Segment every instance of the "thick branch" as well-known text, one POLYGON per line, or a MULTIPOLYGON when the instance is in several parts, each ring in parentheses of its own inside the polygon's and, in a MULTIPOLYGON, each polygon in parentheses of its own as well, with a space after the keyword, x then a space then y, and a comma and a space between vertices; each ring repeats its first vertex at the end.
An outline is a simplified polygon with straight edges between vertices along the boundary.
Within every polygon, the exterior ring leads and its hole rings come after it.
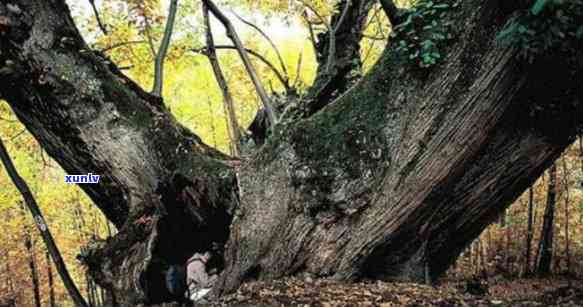
POLYGON ((156 55, 155 64, 154 86, 153 87, 152 94, 161 98, 162 94, 164 77, 164 64, 171 40, 172 35, 175 23, 176 14, 177 10, 177 6, 178 0, 171 0, 169 10, 167 21, 163 38, 158 51, 156 55))
POLYGON ((224 101, 224 106, 228 121, 229 135, 232 151, 232 156, 239 157, 241 153, 240 146, 241 135, 240 134, 239 125, 236 116, 233 99, 216 54, 215 46, 209 16, 208 7, 203 3, 203 13, 206 30, 206 36, 207 46, 205 54, 206 54, 211 64, 217 82, 222 92, 224 101))
POLYGON ((303 107, 305 116, 310 116, 322 108, 344 92, 360 78, 362 67, 360 52, 360 46, 368 15, 373 6, 373 1, 363 0, 353 0, 349 1, 341 1, 339 5, 344 3, 343 10, 332 16, 331 25, 327 25, 327 32, 318 35, 318 41, 316 45, 316 52, 318 64, 317 74, 314 83, 309 89, 303 107), (337 49, 336 46, 343 46, 337 49))
POLYGON ((203 1, 216 18, 222 23, 226 30, 228 36, 232 41, 235 46, 254 85, 256 90, 270 121, 270 125, 274 125, 277 121, 275 111, 265 90, 260 81, 255 69, 254 68, 240 39, 233 27, 230 21, 211 0, 203 0, 203 1))
POLYGON ((336 34, 345 21, 347 14, 352 4, 352 0, 345 0, 345 4, 339 19, 331 29, 329 33, 329 39, 328 58, 326 62, 326 68, 325 73, 330 74, 336 55, 336 34))

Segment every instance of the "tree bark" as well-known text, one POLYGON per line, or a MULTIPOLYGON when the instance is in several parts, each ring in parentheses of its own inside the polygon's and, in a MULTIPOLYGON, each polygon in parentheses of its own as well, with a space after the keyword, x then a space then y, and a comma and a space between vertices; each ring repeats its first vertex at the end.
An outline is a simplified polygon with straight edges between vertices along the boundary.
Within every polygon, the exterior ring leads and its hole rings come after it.
POLYGON ((374 5, 374 1, 364 0, 342 0, 337 3, 338 12, 333 15, 329 24, 329 30, 318 35, 315 44, 315 50, 318 66, 314 83, 309 89, 303 107, 306 116, 310 116, 320 110, 342 94, 362 78, 362 62, 360 52, 360 45, 364 32, 368 14, 374 5))
MULTIPOLYGON (((363 0, 344 0, 337 3, 338 12, 332 15, 329 23, 319 15, 318 16, 327 28, 325 32, 318 34, 318 39, 315 38, 311 24, 309 28, 317 63, 316 77, 312 85, 307 89, 306 97, 301 101, 297 101, 297 92, 293 90, 286 90, 283 101, 273 106, 280 112, 284 122, 288 118, 299 114, 304 117, 308 117, 325 107, 342 94, 362 78, 362 61, 360 51, 360 45, 366 25, 368 15, 375 1, 363 0), (300 107, 292 109, 297 112, 284 112, 298 102, 300 107)), ((268 129, 272 126, 264 109, 260 109, 248 129, 252 136, 256 145, 263 146, 268 135, 268 129)), ((313 7, 309 8, 316 13, 313 7)))
POLYGON ((455 259, 459 252, 490 223, 555 160, 572 140, 578 119, 564 112, 562 123, 534 110, 542 97, 571 101, 572 111, 581 114, 579 98, 563 96, 555 85, 541 92, 549 68, 567 69, 554 57, 527 67, 516 60, 515 51, 496 45, 494 38, 506 21, 505 15, 495 2, 479 3, 463 2, 456 22, 465 26, 454 43, 448 48, 447 63, 417 78, 413 69, 401 66, 402 62, 390 46, 369 75, 339 99, 313 116, 294 125, 264 148, 256 159, 240 169, 241 204, 235 217, 226 254, 227 267, 215 289, 217 293, 232 290, 248 278, 270 279, 305 271, 318 275, 350 280, 360 277, 423 281, 427 269, 432 280, 440 276, 455 259), (487 32, 482 26, 488 22, 487 32), (557 126, 561 132, 552 132, 557 126))
POLYGON ((495 38, 512 14, 500 1, 464 0, 444 16, 453 23, 454 38, 443 48, 443 62, 428 69, 417 68, 390 44, 370 73, 344 94, 310 114, 283 123, 258 152, 238 166, 177 123, 164 106, 88 49, 74 26, 62 0, 45 1, 15 0, 23 13, 15 14, 0 3, 0 16, 6 15, 11 24, 0 37, 0 62, 19 68, 0 75, 0 94, 46 150, 69 173, 90 172, 103 175, 99 185, 80 185, 120 231, 111 239, 94 244, 82 257, 99 284, 113 292, 117 304, 127 306, 165 303, 170 297, 163 285, 163 273, 168 264, 183 262, 196 251, 208 250, 214 241, 225 248, 221 277, 212 291, 216 296, 233 290, 248 279, 271 279, 305 272, 345 280, 369 278, 424 282, 441 276, 464 248, 504 211, 573 141, 583 119, 580 84, 583 68, 568 61, 572 55, 553 52, 528 65, 517 58, 517 50, 497 45, 495 38))
POLYGON ((52 264, 48 250, 45 254, 46 258, 47 274, 48 278, 49 298, 49 306, 52 307, 56 307, 55 294, 54 281, 53 279, 52 264))
POLYGON ((547 196, 547 200, 544 217, 543 218, 543 227, 541 233, 537 263, 537 274, 544 275, 551 273, 551 267, 553 256, 554 224, 554 218, 556 199, 556 187, 557 173, 556 164, 553 164, 549 171, 549 180, 547 196))

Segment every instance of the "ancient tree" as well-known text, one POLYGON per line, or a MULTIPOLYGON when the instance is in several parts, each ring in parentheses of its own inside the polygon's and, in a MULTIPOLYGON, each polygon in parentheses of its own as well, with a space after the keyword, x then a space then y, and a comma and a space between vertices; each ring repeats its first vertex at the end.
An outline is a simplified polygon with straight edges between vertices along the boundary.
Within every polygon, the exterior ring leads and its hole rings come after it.
POLYGON ((1 0, 0 11, 0 94, 39 143, 69 174, 99 173, 101 184, 80 186, 119 230, 112 239, 94 244, 82 257, 98 283, 112 292, 115 303, 127 306, 155 304, 169 299, 160 277, 166 265, 183 261, 196 250, 206 250, 214 241, 224 248, 222 274, 213 292, 216 296, 234 290, 244 280, 276 278, 305 272, 345 280, 368 278, 432 282, 445 272, 461 251, 547 168, 575 138, 583 123, 583 57, 581 53, 581 2, 481 0, 420 1, 415 8, 390 13, 394 31, 380 60, 361 79, 358 52, 364 20, 374 2, 364 0, 340 1, 338 13, 329 23, 330 32, 317 38, 314 45, 319 48, 320 74, 307 96, 280 113, 265 142, 249 157, 238 162, 203 143, 200 138, 180 125, 158 97, 143 90, 106 59, 89 48, 74 25, 64 0, 1 0), (546 30, 544 23, 557 26, 561 35, 546 30))

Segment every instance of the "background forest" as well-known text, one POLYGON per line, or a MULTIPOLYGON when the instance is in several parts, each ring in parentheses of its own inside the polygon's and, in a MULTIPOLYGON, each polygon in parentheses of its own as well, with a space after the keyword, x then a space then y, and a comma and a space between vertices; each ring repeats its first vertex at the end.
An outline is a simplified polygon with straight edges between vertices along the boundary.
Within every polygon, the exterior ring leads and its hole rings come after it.
MULTIPOLYGON (((466 279, 476 276, 503 278, 523 277, 540 270, 575 277, 583 276, 583 190, 583 139, 579 138, 549 170, 507 210, 498 223, 489 227, 465 252, 448 274, 447 279, 466 279), (541 259, 549 252, 551 259, 541 266, 541 259)), ((78 187, 63 183, 64 172, 43 150, 11 112, 7 104, 0 102, 0 132, 18 169, 33 191, 73 277, 87 299, 98 306, 103 292, 90 279, 76 257, 83 247, 96 238, 106 238, 116 231, 78 187)), ((245 46, 264 58, 269 65, 256 56, 251 57, 264 84, 274 93, 283 91, 286 82, 302 95, 315 76, 316 61, 310 36, 325 30, 322 21, 310 29, 305 18, 328 18, 333 12, 336 2, 323 0, 290 1, 276 0, 265 1, 231 0, 217 3, 222 7, 231 8, 237 13, 226 10, 243 40, 245 46), (240 19, 251 22, 265 31, 279 51, 255 29, 240 19)), ((175 30, 166 60, 163 96, 167 105, 179 121, 202 137, 204 142, 228 154, 233 150, 228 131, 228 122, 221 92, 206 56, 200 52, 204 46, 204 28, 198 0, 180 2, 175 30)), ((169 0, 111 0, 105 1, 73 0, 68 2, 77 23, 92 49, 100 50, 144 88, 152 88, 155 56, 164 32, 169 0)), ((0 307, 15 301, 17 306, 70 306, 70 300, 48 257, 47 253, 19 194, 4 171, 0 173, 0 307)), ((219 58, 234 99, 238 125, 243 134, 261 104, 235 50, 218 50, 219 58)), ((379 5, 371 11, 361 50, 365 70, 377 60, 390 33, 390 26, 379 5)), ((217 45, 230 45, 220 25, 212 21, 217 45)), ((399 1, 401 6, 411 5, 406 1, 399 1)))

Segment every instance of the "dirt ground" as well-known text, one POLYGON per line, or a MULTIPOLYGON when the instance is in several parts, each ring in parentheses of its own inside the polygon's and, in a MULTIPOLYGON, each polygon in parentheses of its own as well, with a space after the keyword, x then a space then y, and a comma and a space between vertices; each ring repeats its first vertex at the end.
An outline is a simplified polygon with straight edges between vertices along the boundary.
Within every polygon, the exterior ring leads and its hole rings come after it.
POLYGON ((415 284, 376 282, 364 282, 349 284, 327 280, 307 278, 303 279, 291 278, 268 282, 254 282, 243 285, 236 293, 222 298, 220 302, 211 304, 206 306, 317 306, 321 307, 342 306, 377 306, 381 307, 398 306, 583 306, 583 280, 572 280, 572 287, 568 287, 568 281, 563 278, 542 278, 503 280, 491 280, 487 283, 473 281, 446 281, 435 287, 415 284))

